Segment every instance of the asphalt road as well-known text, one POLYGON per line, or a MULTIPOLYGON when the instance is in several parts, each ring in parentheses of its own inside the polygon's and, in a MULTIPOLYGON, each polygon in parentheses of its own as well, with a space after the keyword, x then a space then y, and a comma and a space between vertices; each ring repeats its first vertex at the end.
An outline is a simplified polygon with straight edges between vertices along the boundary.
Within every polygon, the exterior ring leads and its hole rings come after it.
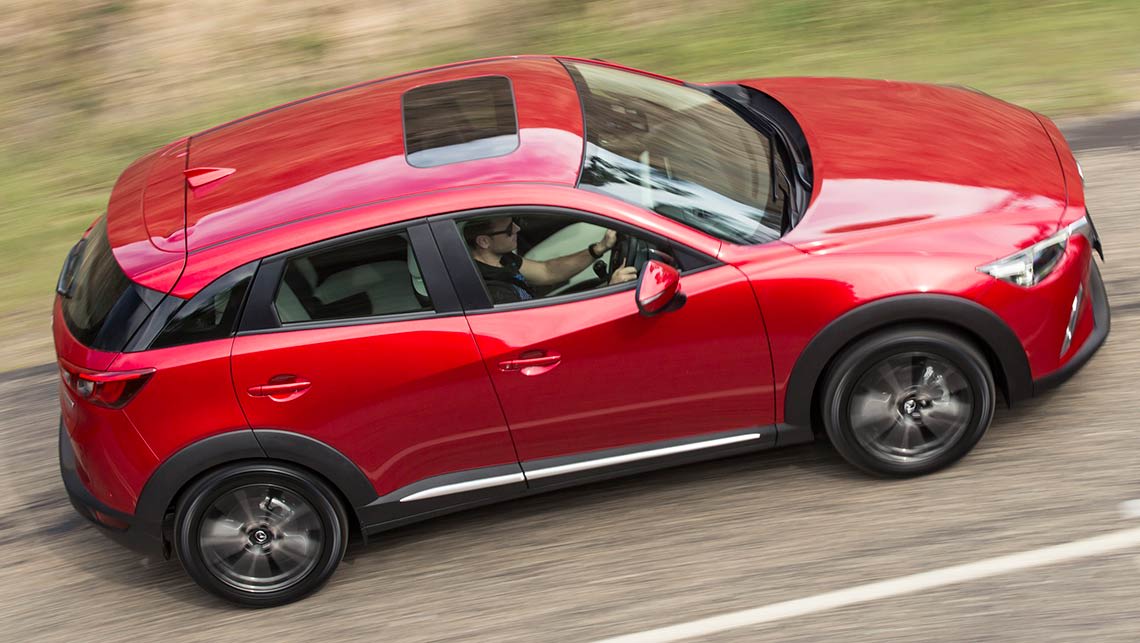
MULTIPOLYGON (((1140 398, 1140 229, 1134 220, 1140 201, 1140 117, 1072 124, 1068 129, 1089 180, 1089 201, 1109 259, 1102 267, 1113 308, 1113 329, 1108 342, 1088 366, 1062 389, 1012 410, 999 409, 991 431, 970 456, 948 471, 912 481, 880 481, 855 473, 825 444, 711 462, 551 494, 463 513, 388 533, 366 548, 356 547, 325 590, 294 606, 258 611, 234 609, 205 595, 186 578, 177 562, 146 561, 110 542, 71 510, 57 471, 55 374, 49 368, 27 369, 0 377, 0 640, 87 641, 117 640, 212 641, 376 640, 409 641, 586 641, 650 629, 1140 526, 1140 520, 1120 517, 1119 502, 1140 498, 1140 398)), ((706 640, 857 641, 1140 640, 1140 547, 721 633, 706 640)))

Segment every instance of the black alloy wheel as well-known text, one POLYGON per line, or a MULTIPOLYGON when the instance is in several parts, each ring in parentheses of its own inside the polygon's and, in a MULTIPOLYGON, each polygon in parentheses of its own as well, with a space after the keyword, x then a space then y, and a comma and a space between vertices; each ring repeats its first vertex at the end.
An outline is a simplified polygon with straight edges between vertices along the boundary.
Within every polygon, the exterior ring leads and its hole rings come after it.
POLYGON ((322 480, 302 470, 277 464, 248 463, 228 466, 212 472, 195 482, 183 495, 175 515, 175 550, 187 573, 205 589, 222 598, 249 607, 270 607, 295 601, 318 589, 329 579, 343 557, 347 543, 347 516, 335 492, 322 480))
POLYGON ((843 457, 860 469, 879 476, 912 476, 934 472, 959 460, 974 447, 991 424, 995 402, 995 386, 989 363, 969 340, 944 330, 919 326, 909 326, 876 333, 844 351, 829 370, 822 395, 822 414, 829 438, 843 457))

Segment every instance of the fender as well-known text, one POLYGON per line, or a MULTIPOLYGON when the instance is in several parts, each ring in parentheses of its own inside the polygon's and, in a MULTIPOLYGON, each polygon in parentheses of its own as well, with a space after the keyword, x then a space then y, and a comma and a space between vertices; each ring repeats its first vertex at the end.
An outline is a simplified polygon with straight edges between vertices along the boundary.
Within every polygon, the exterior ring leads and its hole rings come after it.
POLYGON ((994 374, 1000 386, 1004 381, 1004 391, 1009 405, 1033 396, 1033 383, 1028 359, 1016 334, 992 311, 972 301, 954 296, 932 294, 928 295, 902 295, 874 301, 849 311, 831 322, 810 341, 797 360, 790 374, 785 394, 784 423, 800 427, 811 427, 812 405, 816 385, 831 359, 854 340, 870 332, 900 323, 927 322, 954 327, 969 333, 996 362, 999 371, 994 374))
POLYGON ((241 429, 211 436, 188 445, 165 460, 149 477, 142 490, 136 504, 133 528, 141 530, 153 540, 163 541, 163 524, 167 509, 179 491, 193 478, 208 469, 233 461, 245 459, 264 459, 266 455, 250 429, 241 429))
POLYGON ((331 446, 307 436, 280 430, 256 430, 242 429, 211 436, 184 447, 161 464, 146 482, 136 505, 135 526, 151 538, 161 541, 163 537, 163 523, 167 510, 179 491, 196 476, 208 469, 235 461, 267 458, 300 465, 323 476, 344 495, 350 506, 346 508, 356 517, 358 507, 365 506, 377 498, 375 490, 363 472, 345 456, 331 446))

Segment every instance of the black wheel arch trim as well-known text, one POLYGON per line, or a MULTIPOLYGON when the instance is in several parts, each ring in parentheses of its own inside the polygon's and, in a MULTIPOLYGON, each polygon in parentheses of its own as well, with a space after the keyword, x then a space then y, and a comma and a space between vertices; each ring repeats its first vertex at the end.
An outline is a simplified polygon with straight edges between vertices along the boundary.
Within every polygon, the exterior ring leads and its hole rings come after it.
POLYGON ((149 477, 140 494, 135 509, 136 528, 145 532, 158 541, 164 540, 163 528, 167 510, 185 485, 206 470, 237 460, 250 459, 264 459, 266 455, 249 429, 239 429, 210 436, 187 445, 162 462, 149 477))
POLYGON ((357 509, 376 499, 375 490, 363 472, 345 456, 332 447, 316 439, 292 432, 268 429, 242 429, 214 435, 190 444, 171 456, 154 471, 144 486, 137 502, 133 526, 157 541, 166 540, 163 531, 167 512, 181 490, 196 477, 213 468, 242 460, 273 460, 300 465, 323 477, 344 496, 349 505, 346 509, 354 519, 358 519, 357 509))
POLYGON ((790 374, 784 397, 784 422, 790 425, 809 426, 812 422, 814 397, 817 385, 831 360, 851 342, 871 332, 899 324, 921 322, 963 330, 982 343, 981 348, 996 361, 1000 373, 995 373, 995 378, 1002 384, 1008 404, 1033 397, 1033 382, 1028 359, 1016 334, 992 311, 973 301, 948 295, 924 295, 900 295, 874 301, 851 310, 831 322, 812 338, 797 360, 790 374))
POLYGON ((330 445, 311 437, 287 431, 268 429, 255 429, 253 432, 268 458, 301 465, 324 477, 343 494, 349 505, 346 510, 353 512, 360 507, 366 506, 377 498, 376 490, 365 474, 347 457, 330 445))

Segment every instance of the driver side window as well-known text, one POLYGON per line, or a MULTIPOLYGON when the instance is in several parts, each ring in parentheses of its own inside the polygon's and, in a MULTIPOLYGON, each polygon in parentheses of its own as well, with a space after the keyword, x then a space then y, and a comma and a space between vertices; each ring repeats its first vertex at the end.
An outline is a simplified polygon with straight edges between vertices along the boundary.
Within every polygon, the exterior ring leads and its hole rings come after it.
POLYGON ((682 268, 676 254, 669 245, 652 241, 647 238, 610 229, 596 221, 565 215, 511 212, 502 214, 469 218, 457 222, 467 250, 491 300, 496 306, 543 299, 549 299, 596 291, 605 292, 635 283, 638 272, 650 258, 666 261, 682 268))

